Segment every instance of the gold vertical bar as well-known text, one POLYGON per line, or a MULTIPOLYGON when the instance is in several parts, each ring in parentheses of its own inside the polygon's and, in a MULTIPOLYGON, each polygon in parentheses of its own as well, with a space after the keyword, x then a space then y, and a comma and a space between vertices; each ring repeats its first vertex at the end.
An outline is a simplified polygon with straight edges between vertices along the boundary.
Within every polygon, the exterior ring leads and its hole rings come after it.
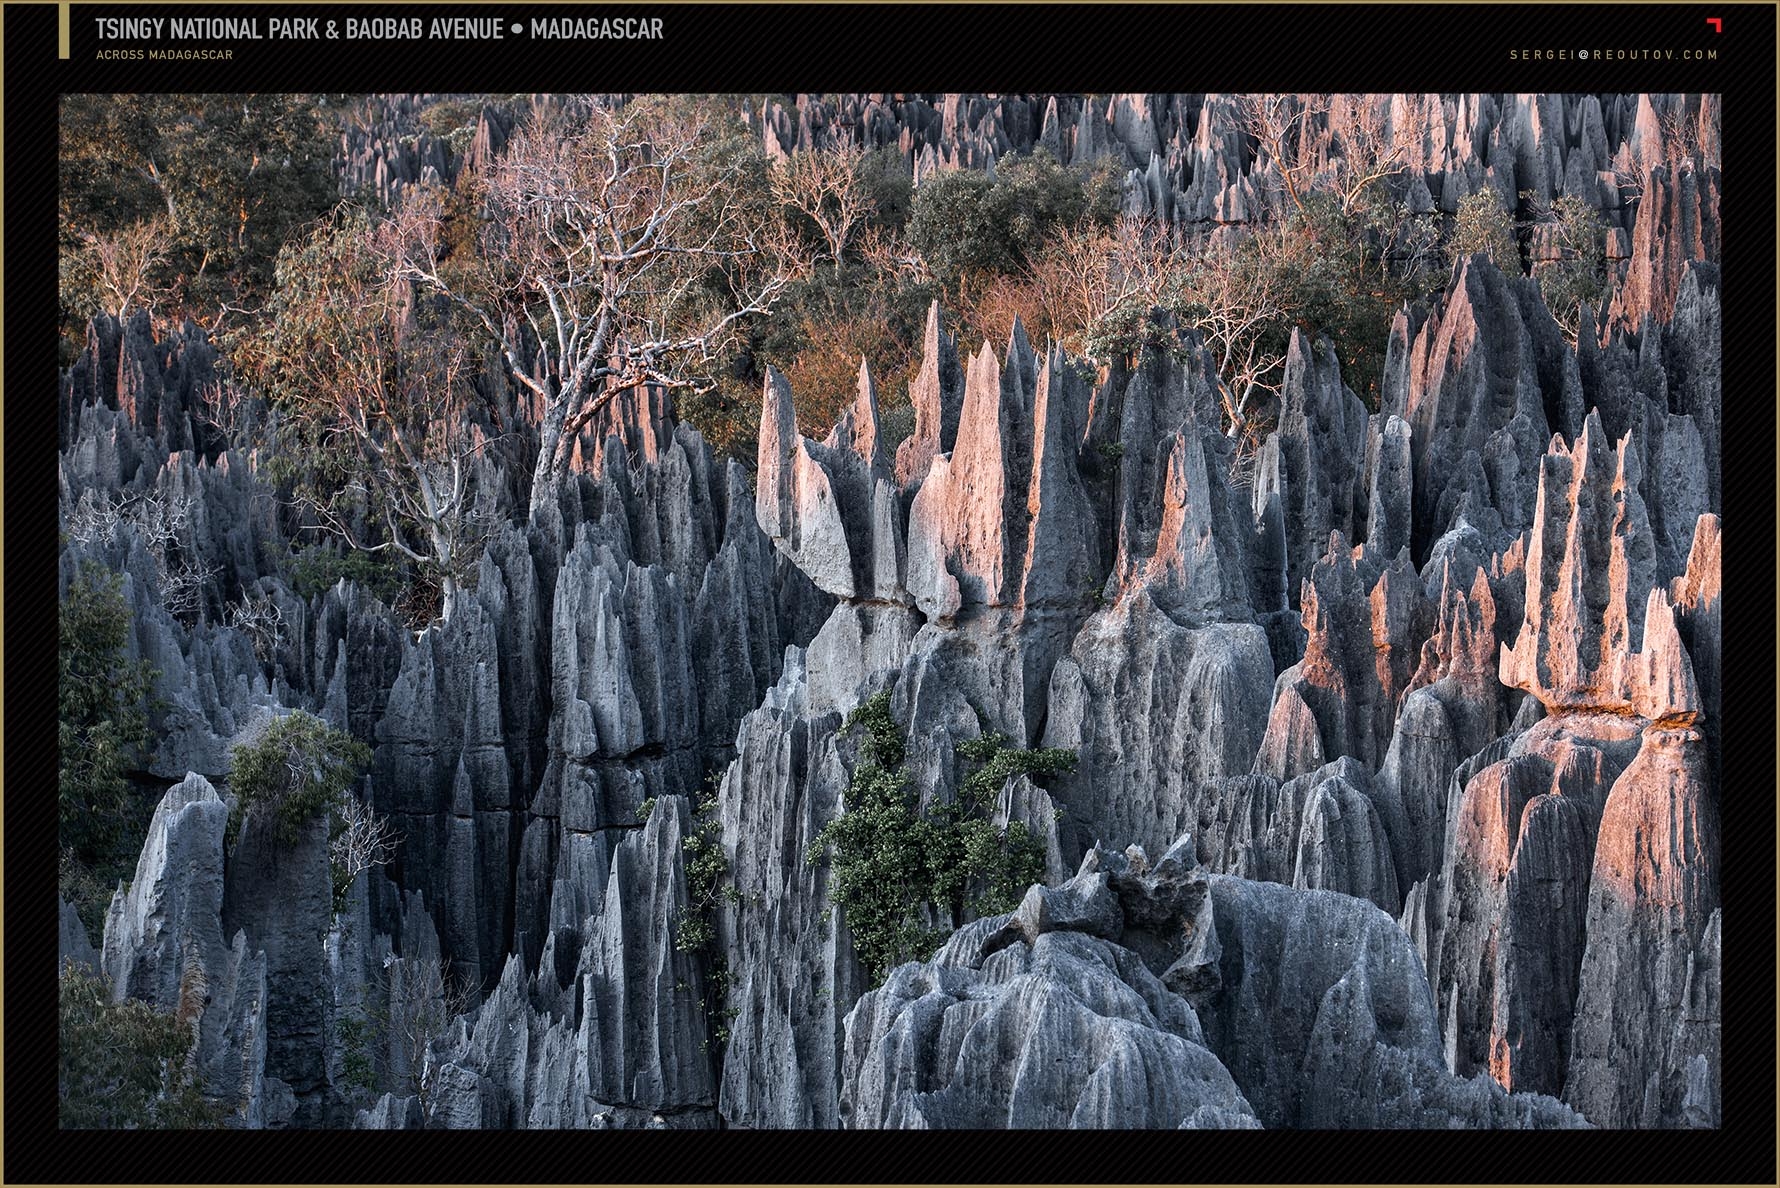
POLYGON ((71 54, 70 13, 70 0, 59 0, 58 7, 58 50, 60 59, 69 59, 71 54))

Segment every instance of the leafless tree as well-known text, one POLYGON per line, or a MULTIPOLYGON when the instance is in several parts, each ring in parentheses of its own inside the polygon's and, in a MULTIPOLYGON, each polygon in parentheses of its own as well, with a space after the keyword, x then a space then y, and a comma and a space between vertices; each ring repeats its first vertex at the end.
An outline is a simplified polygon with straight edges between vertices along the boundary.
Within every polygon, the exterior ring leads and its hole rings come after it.
POLYGON ((893 233, 877 226, 866 226, 858 237, 859 254, 881 278, 888 280, 904 280, 913 285, 927 284, 932 280, 931 270, 922 254, 893 233))
POLYGON ((1402 173, 1411 146, 1411 130, 1392 128, 1388 103, 1373 95, 1276 94, 1246 94, 1235 99, 1240 122, 1277 168, 1291 202, 1303 214, 1306 195, 1321 189, 1333 194, 1343 215, 1353 215, 1374 183, 1402 173), (1330 129, 1330 159, 1322 169, 1313 149, 1325 128, 1330 129))
POLYGON ((391 551, 407 557, 438 578, 443 616, 453 613, 460 574, 467 568, 480 535, 472 485, 475 456, 494 440, 475 423, 468 350, 450 326, 423 324, 420 300, 404 270, 402 225, 344 212, 315 232, 305 251, 286 263, 288 282, 253 363, 292 425, 319 455, 328 455, 342 478, 299 488, 298 499, 328 528, 361 552, 391 551), (377 524, 377 535, 368 534, 366 520, 377 524))
POLYGON ((1306 159, 1312 119, 1321 109, 1317 103, 1295 95, 1266 93, 1236 95, 1234 100, 1242 128, 1255 138, 1266 158, 1273 162, 1280 175, 1289 198, 1300 213, 1305 211, 1303 196, 1311 169, 1311 162, 1306 159))
POLYGON ((533 499, 544 499, 569 466, 580 431, 619 393, 646 384, 706 391, 716 384, 709 367, 749 317, 767 312, 810 263, 778 209, 746 195, 744 163, 707 150, 705 124, 662 105, 638 100, 615 112, 599 106, 582 122, 541 114, 519 130, 502 156, 479 178, 483 244, 468 260, 446 257, 441 206, 405 203, 401 275, 453 299, 496 343, 510 377, 539 407, 540 448, 534 472, 533 499))
POLYGON ((1174 251, 1166 239, 1166 230, 1140 219, 1127 218, 1112 230, 1087 223, 1058 230, 1047 238, 1029 272, 1052 326, 1063 343, 1073 349, 1087 349, 1098 328, 1110 313, 1133 303, 1148 307, 1164 303, 1168 295, 1174 251))
POLYGON ((1065 342, 1081 341, 1094 354, 1116 346, 1103 329, 1123 314, 1142 313, 1157 307, 1171 309, 1200 332, 1217 363, 1226 433, 1241 445, 1252 435, 1249 420, 1260 397, 1277 393, 1284 355, 1263 345, 1276 337, 1289 316, 1279 268, 1272 266, 1260 244, 1251 242, 1244 250, 1227 250, 1205 242, 1183 243, 1155 221, 1128 217, 1111 230, 1084 225, 1054 234, 1031 272, 1054 326, 1062 328, 1065 342))
POLYGON ((801 151, 774 160, 771 169, 771 191, 776 202, 800 211, 815 223, 824 239, 828 258, 838 265, 855 232, 875 212, 876 204, 859 173, 865 154, 856 144, 849 142, 824 151, 801 151))
POLYGON ((419 1101, 423 1118, 431 1118, 437 1081, 437 1066, 429 1060, 429 1046, 448 1032, 454 1020, 474 1007, 475 991, 469 980, 452 975, 448 960, 391 957, 385 961, 388 1036, 407 1088, 419 1101))
POLYGON ((1373 184, 1394 177, 1403 172, 1407 155, 1412 145, 1409 129, 1392 128, 1388 101, 1384 97, 1372 95, 1335 95, 1330 98, 1328 110, 1331 126, 1335 129, 1337 154, 1330 184, 1344 215, 1353 213, 1373 184))
POLYGON ((377 813, 367 804, 348 794, 342 797, 336 811, 341 828, 330 844, 330 855, 333 865, 342 872, 342 881, 349 882, 366 870, 389 864, 394 859, 398 838, 388 819, 377 813))
POLYGON ((185 506, 152 490, 109 498, 89 489, 66 518, 64 528, 71 540, 89 545, 109 542, 118 523, 128 523, 155 565, 162 603, 168 612, 190 624, 202 609, 207 590, 218 570, 194 556, 184 540, 188 518, 185 506))
POLYGON ((260 595, 248 595, 238 602, 230 604, 225 608, 223 622, 225 626, 245 634, 252 642, 256 655, 263 660, 269 660, 284 637, 286 625, 282 609, 272 597, 260 595))
POLYGON ((232 381, 217 380, 199 389, 197 415, 201 422, 212 427, 223 439, 231 444, 247 440, 257 425, 254 399, 242 385, 232 381))
POLYGON ((1280 337, 1277 332, 1291 319, 1282 270, 1268 256, 1285 229, 1267 226, 1256 230, 1250 261, 1259 263, 1244 267, 1233 258, 1217 255, 1203 256, 1192 274, 1191 289, 1197 324, 1217 361, 1227 434, 1241 445, 1253 445, 1250 419, 1260 398, 1278 395, 1285 354, 1263 345, 1280 337))
POLYGON ((172 248, 172 238, 165 218, 136 221, 112 232, 88 233, 85 238, 86 250, 90 255, 101 302, 105 311, 121 319, 134 309, 151 305, 162 290, 153 275, 167 260, 172 248))

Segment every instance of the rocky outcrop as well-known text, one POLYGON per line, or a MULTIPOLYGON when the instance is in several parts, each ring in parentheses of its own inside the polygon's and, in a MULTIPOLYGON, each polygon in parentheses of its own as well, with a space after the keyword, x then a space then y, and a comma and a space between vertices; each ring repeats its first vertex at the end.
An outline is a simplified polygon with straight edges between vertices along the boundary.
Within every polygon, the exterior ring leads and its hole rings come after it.
POLYGON ((919 484, 925 477, 935 454, 950 454, 955 444, 964 391, 964 379, 954 339, 942 328, 940 307, 937 300, 929 307, 922 345, 922 364, 908 392, 915 419, 912 434, 895 449, 895 478, 903 485, 919 484))
MULTIPOLYGON (((1716 151, 1710 103, 1676 97, 1455 95, 1333 100, 1298 124, 1313 170, 1334 171, 1380 126, 1402 150, 1392 197, 1430 218, 1480 191, 1582 199, 1602 212, 1614 274, 1606 309, 1584 308, 1573 347, 1532 279, 1461 260, 1440 298, 1394 319, 1370 416, 1311 326, 1290 341, 1276 426, 1248 483, 1221 421, 1217 362, 1192 328, 1154 322, 1171 344, 1097 369, 1014 329, 962 363, 936 304, 929 310, 909 440, 894 443, 866 368, 833 428, 801 426, 784 377, 766 376, 757 472, 717 459, 656 386, 627 391, 582 432, 560 483, 529 491, 532 409, 490 374, 474 380, 511 432, 484 429, 475 487, 488 539, 450 614, 416 629, 353 582, 304 598, 282 559, 313 530, 217 426, 214 353, 198 330, 100 318, 58 394, 60 582, 94 561, 123 576, 132 655, 159 671, 146 774, 175 786, 93 960, 120 989, 191 1021, 210 1089, 244 1124, 412 1127, 1275 1126, 1715 1125, 1718 1121, 1722 455, 1716 151), (987 734, 1076 752, 1072 772, 1006 781, 989 803, 996 825, 1023 822, 1043 847, 1046 879, 1012 913, 981 921, 926 909, 947 945, 869 987, 813 840, 845 805, 860 742, 845 715, 880 691, 909 742, 909 774, 928 810, 958 795, 961 742, 987 734), (320 823, 292 847, 251 824, 225 860, 218 814, 232 745, 261 720, 300 706, 377 747, 362 794, 398 829, 398 858, 332 901, 320 823), (711 895, 688 889, 686 846, 720 822, 725 872, 711 895), (275 632, 228 626, 249 599, 277 608, 275 632), (710 945, 677 946, 692 911, 715 922, 710 945)), ((1116 162, 1126 211, 1223 238, 1286 212, 1281 166, 1242 134, 1239 96, 903 95, 781 98, 748 117, 771 154, 844 143, 897 147, 918 180, 1044 148, 1071 165, 1116 162)), ((365 106, 341 145, 343 185, 382 194, 485 166, 501 150, 521 101, 467 109, 451 143, 420 134, 424 97, 365 106)), ((1551 266, 1560 246, 1535 229, 1533 267, 1551 266)))
POLYGON ((1320 764, 1320 756, 1352 755, 1374 769, 1382 763, 1390 741, 1398 704, 1410 685, 1428 628, 1429 610, 1406 551, 1389 564, 1365 548, 1349 550, 1338 529, 1328 540, 1326 557, 1316 562, 1304 579, 1302 620, 1307 639, 1302 660, 1279 675, 1279 691, 1255 769, 1284 780, 1320 764), (1305 737, 1313 726, 1316 738, 1305 737))
POLYGON ((251 946, 246 931, 235 929, 233 942, 225 941, 224 831, 230 810, 207 780, 194 772, 165 794, 151 819, 148 837, 128 892, 120 884, 107 916, 100 966, 116 1002, 131 997, 169 1013, 192 1030, 194 1063, 203 1089, 231 1124, 255 1128, 281 1120, 270 1078, 268 1044, 275 1027, 266 955, 251 946))
POLYGON ((299 827, 294 841, 287 839, 275 814, 249 811, 231 853, 220 923, 229 934, 245 934, 263 954, 266 1001, 264 1020, 266 1077, 280 1082, 294 1103, 288 1125, 303 1127, 344 1123, 326 1071, 326 1037, 332 998, 322 955, 333 913, 328 844, 330 822, 327 813, 315 815, 299 827))
POLYGON ((1562 402, 1562 390, 1547 395, 1538 367, 1533 324, 1551 317, 1539 305, 1529 320, 1517 295, 1530 281, 1505 276, 1483 255, 1462 261, 1440 311, 1423 323, 1409 352, 1403 407, 1383 410, 1401 417, 1411 426, 1414 475, 1412 548, 1419 554, 1463 517, 1494 551, 1503 549, 1532 522, 1537 460, 1550 434, 1546 403, 1562 402))
MULTIPOLYGON (((678 945, 678 933, 688 904, 680 851, 690 820, 685 799, 671 796, 657 800, 649 819, 614 847, 603 902, 577 925, 551 930, 536 974, 528 977, 520 954, 511 955, 490 997, 452 1035, 433 1044, 438 1088, 426 1103, 430 1125, 512 1128, 714 1124, 714 1088, 708 1045, 703 975, 696 958, 678 945)), ((386 1125, 404 1109, 393 1102, 360 1125, 386 1125)))
POLYGON ((149 835, 127 894, 120 884, 106 919, 102 964, 117 999, 132 997, 166 1006, 177 1004, 188 951, 216 959, 225 950, 220 921, 223 898, 223 832, 230 810, 207 780, 195 773, 171 789, 158 804, 150 824, 149 835))
POLYGON ((729 876, 738 898, 722 911, 722 935, 732 985, 723 1009, 735 1012, 723 1062, 719 1109, 727 1124, 746 1127, 835 1127, 840 1125, 839 1096, 843 1018, 864 986, 841 913, 828 908, 826 867, 804 860, 824 824, 840 812, 848 776, 839 748, 837 706, 815 699, 799 650, 790 648, 779 684, 743 723, 738 736, 738 756, 725 776, 718 797, 729 876))
POLYGON ((1583 950, 1565 1101, 1605 1127, 1718 1126, 1721 1118, 1718 1093, 1720 937, 1718 890, 1718 812, 1706 786, 1705 748, 1697 730, 1654 725, 1644 731, 1637 756, 1613 784, 1602 812, 1587 895, 1587 947, 1583 950))
POLYGON ((1207 874, 1194 863, 1192 841, 1184 838, 1153 864, 1138 846, 1123 854, 1091 849, 1075 879, 1055 888, 1033 887, 1017 912, 976 922, 954 934, 928 962, 902 965, 848 1014, 842 1106, 849 1127, 941 1127, 1576 1126, 1582 1119, 1550 1097, 1507 1093, 1486 1077, 1457 1080, 1440 1067, 1434 1005, 1413 947, 1386 915, 1354 898, 1207 874))
MULTIPOLYGON (((772 98, 741 113, 770 157, 848 145, 898 152, 917 184, 938 172, 961 168, 992 170, 1005 159, 1042 150, 1068 166, 1113 163, 1123 171, 1121 208, 1128 214, 1203 226, 1240 224, 1282 216, 1290 208, 1279 164, 1245 138, 1251 97, 1220 94, 853 94, 798 95, 792 103, 772 98)), ((1376 159, 1381 142, 1394 149, 1399 170, 1388 180, 1394 194, 1413 214, 1453 213, 1464 198, 1488 187, 1512 210, 1522 190, 1546 207, 1559 196, 1577 197, 1600 210, 1608 226, 1631 235, 1638 181, 1650 168, 1717 169, 1715 96, 1473 94, 1263 97, 1297 133, 1299 157, 1321 173, 1376 159), (1664 126, 1688 129, 1700 158, 1669 166, 1685 154, 1664 126)), ((1705 223, 1708 204, 1699 204, 1698 221, 1705 223)))
POLYGON ((1528 553, 1525 620, 1514 645, 1502 651, 1502 682, 1534 694, 1550 711, 1622 709, 1650 719, 1671 718, 1691 723, 1699 711, 1699 693, 1665 593, 1655 587, 1654 551, 1644 505, 1637 492, 1638 463, 1627 439, 1610 451, 1596 414, 1591 413, 1573 449, 1558 443, 1541 464, 1537 514, 1528 553))
POLYGON ((848 1016, 848 1063, 842 1107, 848 1125, 855 1128, 1138 1128, 1259 1125, 1226 1070, 1203 1045, 1193 1011, 1125 948, 1080 932, 1056 930, 962 965, 902 965, 848 1016), (1016 1071, 1003 1073, 1010 1054, 1016 1071))
POLYGON ((100 959, 74 906, 58 895, 58 967, 65 967, 71 964, 90 976, 97 975, 100 964, 100 959))
POLYGON ((1295 329, 1287 353, 1280 397, 1279 427, 1268 439, 1258 460, 1254 496, 1257 506, 1274 497, 1279 498, 1285 526, 1287 592, 1295 602, 1315 563, 1328 547, 1331 531, 1352 540, 1366 533, 1368 493, 1361 484, 1362 464, 1367 451, 1366 409, 1359 399, 1343 384, 1332 344, 1323 338, 1313 345, 1295 329))
POLYGON ((1678 287, 1691 261, 1720 262, 1719 171, 1686 156, 1666 157, 1667 152, 1679 152, 1679 146, 1657 147, 1642 171, 1643 194, 1632 231, 1631 258, 1624 285, 1617 291, 1608 315, 1610 321, 1634 329, 1648 316, 1660 323, 1668 322, 1675 308, 1678 287))
POLYGON ((1271 1126, 1354 1127, 1565 1127, 1583 1124, 1577 1115, 1550 1097, 1508 1093, 1486 1076, 1456 1079, 1441 1065, 1435 1006, 1415 951, 1400 928, 1374 906, 1339 894, 1215 876, 1208 879, 1218 950, 1218 987, 1201 1008, 1207 1042, 1232 1074, 1264 1124, 1271 1126))

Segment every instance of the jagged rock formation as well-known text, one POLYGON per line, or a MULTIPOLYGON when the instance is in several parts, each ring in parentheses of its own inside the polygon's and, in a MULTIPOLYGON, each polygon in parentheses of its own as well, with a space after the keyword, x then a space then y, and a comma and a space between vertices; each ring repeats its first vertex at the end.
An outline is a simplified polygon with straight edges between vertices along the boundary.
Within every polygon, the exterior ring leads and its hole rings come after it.
MULTIPOLYGON (((1347 388, 1326 341, 1293 335, 1278 420, 1247 490, 1233 483, 1214 365, 1196 331, 1098 370, 1014 327, 1006 344, 956 344, 932 307, 908 440, 888 440, 868 370, 833 429, 799 425, 786 381, 766 376, 757 471, 717 459, 659 389, 627 394, 585 430, 559 487, 529 491, 525 425, 477 464, 477 504, 494 526, 450 616, 416 629, 355 583, 303 597, 282 559, 309 525, 278 506, 260 458, 235 451, 214 417, 215 350, 190 326, 157 343, 147 318, 96 319, 57 405, 63 589, 92 561, 122 574, 134 655, 159 671, 144 775, 163 796, 133 883, 117 896, 98 952, 63 907, 60 952, 192 1024, 210 1091, 246 1126, 1713 1126, 1720 1120, 1721 424, 1716 145, 1710 108, 1676 97, 1394 96, 1376 107, 1407 142, 1404 198, 1446 213, 1479 188, 1579 196, 1601 209, 1623 257, 1613 299, 1568 343, 1530 280, 1461 260, 1439 300, 1395 319, 1376 413, 1347 388), (846 804, 860 744, 845 715, 879 691, 908 740, 911 779, 929 808, 958 795, 961 741, 988 733, 1077 753, 1073 772, 1005 782, 993 809, 1040 839, 1047 875, 1016 912, 982 921, 927 911, 950 942, 870 986, 813 841, 846 804), (292 847, 253 827, 224 846, 231 746, 285 708, 308 709, 376 748, 362 792, 400 833, 397 861, 358 878, 335 908, 319 821, 292 847), (684 846, 706 812, 720 822, 727 894, 695 903, 684 846), (248 597, 279 608, 274 638, 227 624, 248 597), (710 912, 716 938, 695 952, 678 948, 690 912, 710 912)), ((1120 160, 1132 213, 1228 225, 1275 216, 1278 168, 1241 135, 1234 96, 810 96, 750 115, 771 152, 845 141, 900 145, 916 175, 1046 147, 1065 161, 1120 160)), ((486 106, 462 145, 419 136, 416 102, 397 100, 342 139, 343 184, 388 192, 490 160, 516 109, 486 106)), ((1305 126, 1315 168, 1331 169, 1367 114, 1344 99, 1305 126)))
MULTIPOLYGON (((1632 326, 1648 311, 1666 321, 1682 271, 1689 260, 1717 261, 1720 140, 1716 95, 1400 95, 1284 97, 1278 114, 1299 129, 1301 158, 1318 175, 1338 168, 1346 157, 1365 161, 1368 143, 1397 147, 1403 169, 1390 183, 1412 213, 1455 212, 1464 198, 1488 187, 1512 209, 1524 191, 1543 207, 1559 197, 1577 197, 1600 210, 1609 226, 1626 236, 1628 271, 1640 273, 1624 310, 1632 326), (1657 196, 1649 219, 1642 214, 1645 192, 1657 196)), ((792 107, 774 99, 742 112, 770 157, 844 144, 897 149, 916 180, 955 168, 990 169, 1007 156, 1046 150, 1064 164, 1114 163, 1122 169, 1125 212, 1184 223, 1230 225, 1276 217, 1286 208, 1280 169, 1247 133, 1248 106, 1241 96, 1213 94, 883 94, 798 95, 792 107)))
POLYGON ((265 953, 250 949, 246 932, 236 931, 232 942, 225 941, 223 914, 225 905, 223 835, 229 809, 206 779, 194 773, 167 792, 156 809, 129 893, 120 885, 107 916, 100 968, 110 982, 114 1001, 132 997, 171 1013, 193 1033, 193 1057, 206 1093, 237 1123, 250 1127, 265 1124, 282 1088, 268 1073, 268 1048, 274 1020, 269 1017, 268 965, 265 953))
POLYGON ((976 922, 952 936, 929 963, 903 965, 848 1015, 843 1111, 850 1127, 898 1127, 1577 1126, 1583 1119, 1551 1098, 1508 1094, 1486 1076, 1460 1081, 1440 1066, 1433 1003, 1413 948, 1387 915, 1350 897, 1208 875, 1194 863, 1192 840, 1184 838, 1151 867, 1144 852, 1091 851, 1077 877, 1057 889, 1034 888, 1017 912, 976 922))
POLYGON ((852 1128, 1153 1128, 1259 1126, 1225 1066, 1207 1049, 1198 1017, 1182 995, 1204 971, 1204 952, 1182 952, 1180 937, 1204 917, 1205 880, 1190 869, 1191 855, 1170 854, 1147 879, 1116 856, 1094 853, 1076 878, 1053 891, 1035 887, 1017 913, 976 922, 952 937, 929 964, 902 965, 848 1014, 842 1117, 852 1128))
POLYGON ((1455 1077, 1441 1064, 1434 1003, 1412 945, 1387 915, 1359 900, 1325 891, 1299 891, 1268 883, 1213 876, 1210 897, 1220 954, 1218 988, 1202 1010, 1209 1043, 1232 1072, 1265 1124, 1317 1127, 1474 1127, 1553 1128, 1583 1125, 1581 1117, 1549 1097, 1506 1092, 1487 1076, 1455 1077))

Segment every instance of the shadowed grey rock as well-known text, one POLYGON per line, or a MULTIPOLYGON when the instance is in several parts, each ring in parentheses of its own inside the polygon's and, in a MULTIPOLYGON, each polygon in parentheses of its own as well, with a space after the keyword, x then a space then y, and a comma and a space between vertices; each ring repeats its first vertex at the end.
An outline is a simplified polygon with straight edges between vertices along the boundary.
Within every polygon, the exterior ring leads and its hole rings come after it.
POLYGON ((1221 949, 1221 986, 1201 1011, 1207 1043, 1228 1068, 1263 1123, 1270 1126, 1455 1127, 1546 1127, 1579 1125, 1582 1120, 1551 1098, 1506 1093, 1486 1076, 1465 1083, 1441 1068, 1433 1000, 1408 937, 1376 907, 1346 896, 1212 875, 1209 886, 1221 949))
POLYGON ((98 973, 100 966, 99 954, 94 948, 76 909, 58 894, 59 929, 58 940, 58 967, 71 962, 90 976, 98 973))
POLYGON ((841 1106, 849 1128, 1178 1128, 1192 1120, 1252 1118, 1252 1112, 1226 1070, 1202 1044, 1191 1008, 1171 992, 1127 949, 1079 932, 1053 930, 998 951, 973 965, 901 965, 883 986, 866 994, 847 1018, 846 1070, 841 1106))
POLYGON ((205 1095, 221 1107, 230 1124, 256 1129, 268 1122, 268 1033, 271 1029, 266 955, 249 951, 246 933, 235 931, 232 945, 223 941, 225 896, 223 842, 229 809, 208 782, 195 772, 165 794, 156 809, 129 893, 119 887, 107 917, 100 968, 110 983, 114 1002, 133 997, 171 1015, 192 1030, 194 1063, 205 1095))

